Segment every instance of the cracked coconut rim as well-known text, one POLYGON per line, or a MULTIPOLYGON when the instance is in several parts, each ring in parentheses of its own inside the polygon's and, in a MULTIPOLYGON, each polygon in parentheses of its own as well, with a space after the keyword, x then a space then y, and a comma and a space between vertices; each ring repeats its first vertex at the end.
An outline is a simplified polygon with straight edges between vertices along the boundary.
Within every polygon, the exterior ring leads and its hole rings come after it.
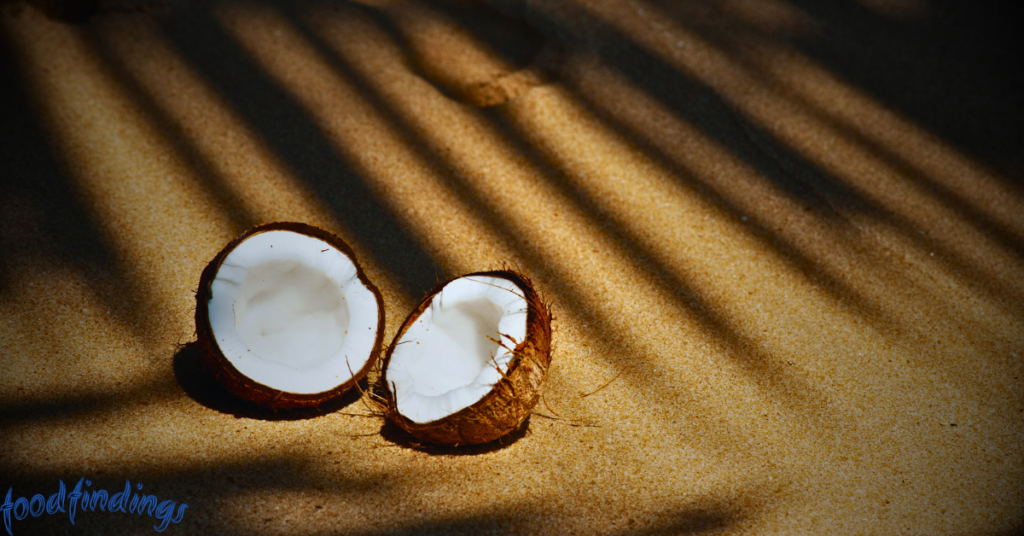
POLYGON ((349 248, 340 239, 321 230, 301 224, 279 223, 254 228, 225 248, 204 273, 197 313, 197 328, 208 364, 228 390, 253 401, 281 407, 315 405, 340 394, 367 373, 380 348, 383 313, 378 291, 366 279, 349 248))

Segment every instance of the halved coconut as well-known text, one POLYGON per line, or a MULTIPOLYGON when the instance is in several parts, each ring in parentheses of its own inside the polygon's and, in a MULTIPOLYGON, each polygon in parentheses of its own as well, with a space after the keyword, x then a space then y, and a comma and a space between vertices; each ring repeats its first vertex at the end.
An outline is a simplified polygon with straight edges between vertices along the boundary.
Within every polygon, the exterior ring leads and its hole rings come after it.
POLYGON ((254 227, 227 245, 203 271, 197 295, 196 322, 198 341, 207 367, 231 393, 253 402, 276 408, 316 406, 347 391, 369 372, 381 349, 385 317, 380 293, 362 271, 351 248, 341 239, 321 229, 301 223, 279 222, 254 227))
POLYGON ((469 274, 438 285, 408 317, 397 334, 384 359, 381 380, 388 418, 422 442, 441 445, 479 444, 493 441, 516 429, 524 422, 537 402, 550 363, 551 325, 550 313, 525 277, 509 270, 469 274))

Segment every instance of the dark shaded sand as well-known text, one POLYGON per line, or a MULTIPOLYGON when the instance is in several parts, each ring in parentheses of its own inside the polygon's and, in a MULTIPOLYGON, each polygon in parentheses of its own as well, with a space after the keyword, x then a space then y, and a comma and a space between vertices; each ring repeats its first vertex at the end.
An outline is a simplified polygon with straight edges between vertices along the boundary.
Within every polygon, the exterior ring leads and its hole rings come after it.
MULTIPOLYGON (((1010 535, 1024 531, 1024 96, 1015 12, 950 0, 730 0, 726 1, 588 0, 210 2, 101 0, 98 12, 80 24, 56 20, 22 1, 0 3, 0 438, 0 491, 31 498, 88 477, 94 489, 121 490, 126 479, 147 493, 190 505, 168 534, 897 534, 1010 535), (202 268, 229 240, 253 224, 279 220, 303 220, 348 239, 386 300, 389 341, 406 314, 439 278, 517 264, 554 304, 556 347, 545 402, 518 432, 499 445, 425 451, 371 415, 355 393, 320 410, 271 413, 230 397, 206 374, 191 343, 193 294, 202 268)), ((13 522, 13 534, 153 534, 154 519, 127 513, 79 512, 73 526, 65 512, 13 522)))

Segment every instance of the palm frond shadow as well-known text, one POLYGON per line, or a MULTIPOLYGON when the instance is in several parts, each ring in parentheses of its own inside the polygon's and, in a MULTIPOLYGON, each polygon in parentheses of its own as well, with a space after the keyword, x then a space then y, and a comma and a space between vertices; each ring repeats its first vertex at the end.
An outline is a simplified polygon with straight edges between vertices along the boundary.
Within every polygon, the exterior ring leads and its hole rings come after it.
POLYGON ((0 198, 4 201, 0 214, 0 251, 0 297, 14 293, 13 285, 25 283, 15 280, 13 274, 41 260, 51 267, 69 269, 84 280, 95 297, 119 323, 153 349, 160 344, 154 338, 152 320, 156 314, 155 300, 150 289, 141 283, 142 278, 118 251, 91 209, 91 201, 84 196, 76 184, 76 166, 60 154, 59 144, 45 127, 42 103, 37 102, 28 81, 19 76, 16 55, 5 39, 0 39, 0 115, 4 118, 0 123, 0 162, 4 163, 3 177, 0 181, 0 198))
MULTIPOLYGON (((302 18, 301 13, 292 8, 283 11, 294 26, 321 52, 338 74, 360 89, 365 98, 398 130, 402 132, 418 155, 466 206, 474 208, 490 228, 505 239, 526 265, 537 271, 548 264, 539 250, 516 229, 516 225, 480 188, 469 181, 440 146, 374 88, 372 84, 347 64, 302 18)), ((798 394, 799 400, 787 396, 787 401, 806 406, 820 405, 819 394, 810 389, 784 367, 774 362, 759 349, 757 343, 742 336, 732 325, 731 319, 718 312, 690 283, 677 277, 640 246, 631 236, 613 229, 609 234, 629 257, 643 260, 641 264, 662 284, 664 289, 694 313, 704 327, 754 375, 768 378, 771 387, 798 394)), ((557 298, 563 306, 572 310, 589 324, 602 326, 601 333, 607 334, 616 331, 607 321, 592 312, 567 275, 549 272, 545 276, 557 298)), ((498 113, 489 111, 481 114, 517 153, 537 165, 540 177, 560 189, 567 190, 558 170, 549 165, 513 131, 493 116, 498 113)), ((364 14, 391 36, 410 59, 415 54, 401 28, 384 13, 365 6, 352 8, 364 14)), ((568 191, 569 196, 581 210, 596 222, 603 221, 603 213, 576 192, 568 191)), ((806 410, 805 415, 816 416, 821 412, 806 410)))
POLYGON ((233 37, 226 32, 209 12, 197 9, 188 19, 170 17, 162 21, 161 29, 165 37, 205 80, 233 106, 235 111, 257 132, 290 171, 320 199, 360 245, 397 281, 407 296, 419 296, 432 287, 437 277, 445 277, 445 273, 431 253, 414 236, 388 205, 385 198, 368 184, 366 170, 340 153, 307 110, 302 107, 286 89, 273 80, 233 37))

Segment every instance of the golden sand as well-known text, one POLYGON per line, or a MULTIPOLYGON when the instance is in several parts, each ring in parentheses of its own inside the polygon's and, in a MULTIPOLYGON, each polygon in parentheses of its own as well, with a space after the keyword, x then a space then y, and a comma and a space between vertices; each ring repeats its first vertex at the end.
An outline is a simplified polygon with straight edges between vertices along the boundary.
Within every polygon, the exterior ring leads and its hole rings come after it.
MULTIPOLYGON (((189 507, 167 534, 1015 534, 1024 528, 1024 196, 1020 184, 1021 99, 999 75, 999 54, 975 56, 966 39, 989 31, 923 0, 662 2, 586 0, 215 2, 105 0, 85 23, 62 23, 23 3, 0 4, 3 112, 0 116, 0 360, 0 491, 27 498, 88 478, 93 489, 120 490, 126 481, 189 507), (203 370, 193 336, 194 293, 202 268, 227 242, 253 224, 302 220, 348 240, 385 299, 388 343, 402 321, 438 279, 509 265, 518 266, 554 306, 554 353, 544 399, 524 429, 497 445, 424 451, 368 411, 355 392, 319 411, 268 412, 232 398, 203 370)), ((81 512, 12 520, 14 534, 149 534, 154 520, 127 513, 81 512)))

